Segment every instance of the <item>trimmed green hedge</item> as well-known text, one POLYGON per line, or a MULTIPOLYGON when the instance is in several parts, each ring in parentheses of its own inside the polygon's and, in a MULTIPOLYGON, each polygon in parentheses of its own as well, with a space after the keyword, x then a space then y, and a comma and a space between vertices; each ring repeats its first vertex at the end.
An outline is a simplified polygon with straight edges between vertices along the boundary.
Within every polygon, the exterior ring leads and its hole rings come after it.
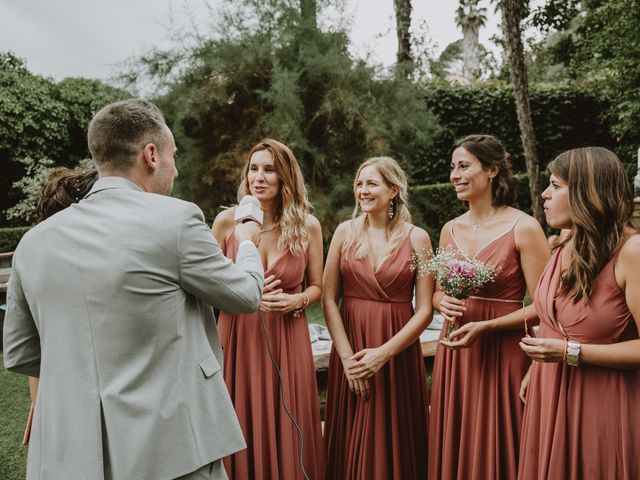
MULTIPOLYGON (((512 86, 504 82, 485 82, 465 86, 461 84, 433 81, 424 84, 424 101, 438 119, 442 128, 436 135, 433 149, 426 155, 421 165, 410 165, 410 173, 415 186, 448 181, 450 158, 450 147, 455 140, 468 134, 485 133, 494 135, 501 139, 507 151, 514 157, 514 171, 526 172, 512 86)), ((532 115, 540 160, 543 167, 558 154, 568 149, 583 146, 603 146, 611 149, 625 162, 635 161, 631 156, 637 147, 619 145, 611 134, 610 127, 603 118, 609 107, 609 100, 599 91, 586 84, 572 83, 568 84, 534 84, 530 85, 532 115)))
POLYGON ((31 227, 12 227, 10 228, 0 228, 0 252, 10 252, 14 251, 18 243, 22 237, 31 227))

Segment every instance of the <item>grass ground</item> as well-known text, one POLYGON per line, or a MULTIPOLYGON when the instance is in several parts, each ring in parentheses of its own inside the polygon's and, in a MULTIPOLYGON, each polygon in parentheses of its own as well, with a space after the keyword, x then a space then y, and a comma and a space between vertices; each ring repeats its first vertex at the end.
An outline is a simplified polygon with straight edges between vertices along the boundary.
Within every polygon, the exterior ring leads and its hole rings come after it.
POLYGON ((0 480, 23 480, 26 475, 26 460, 27 448, 21 445, 22 437, 30 405, 29 392, 26 376, 10 373, 5 370, 2 360, 0 358, 0 480))

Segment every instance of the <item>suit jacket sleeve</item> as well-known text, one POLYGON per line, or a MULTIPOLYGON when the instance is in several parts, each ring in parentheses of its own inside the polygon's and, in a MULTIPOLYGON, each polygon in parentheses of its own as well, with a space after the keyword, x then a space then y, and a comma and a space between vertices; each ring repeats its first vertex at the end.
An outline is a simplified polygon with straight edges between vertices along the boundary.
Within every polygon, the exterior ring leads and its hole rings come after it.
POLYGON ((25 297, 19 271, 19 248, 14 255, 12 271, 7 290, 7 309, 3 329, 3 355, 4 365, 7 370, 32 376, 39 377, 41 355, 39 334, 28 304, 25 297))
POLYGON ((187 291, 217 309, 230 313, 251 313, 258 309, 264 283, 264 271, 257 248, 253 245, 245 244, 238 251, 236 264, 226 257, 205 222, 202 212, 194 204, 189 204, 182 212, 181 226, 178 235, 178 257, 181 286, 187 291))

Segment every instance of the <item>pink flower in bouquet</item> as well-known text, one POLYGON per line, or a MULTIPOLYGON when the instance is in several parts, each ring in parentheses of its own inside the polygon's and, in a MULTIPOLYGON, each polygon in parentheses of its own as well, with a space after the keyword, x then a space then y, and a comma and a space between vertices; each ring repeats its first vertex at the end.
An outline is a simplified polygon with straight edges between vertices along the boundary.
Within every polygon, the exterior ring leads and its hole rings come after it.
MULTIPOLYGON (((500 268, 476 259, 468 258, 460 252, 447 247, 442 249, 438 249, 436 255, 426 255, 416 258, 413 264, 419 275, 430 275, 436 280, 445 294, 458 299, 465 299, 487 284, 494 281, 496 275, 500 268)), ((450 323, 449 330, 449 336, 454 328, 454 324, 450 323)))
POLYGON ((455 259, 447 262, 446 266, 447 272, 449 276, 455 276, 472 277, 476 275, 477 271, 477 267, 473 264, 465 260, 455 259))

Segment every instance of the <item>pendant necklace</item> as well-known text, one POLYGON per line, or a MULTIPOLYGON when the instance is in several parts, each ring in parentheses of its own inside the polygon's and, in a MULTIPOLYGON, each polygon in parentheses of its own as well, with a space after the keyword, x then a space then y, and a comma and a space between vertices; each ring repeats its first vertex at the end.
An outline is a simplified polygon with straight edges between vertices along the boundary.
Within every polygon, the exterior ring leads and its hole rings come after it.
POLYGON ((498 210, 499 209, 495 209, 495 211, 491 215, 480 222, 476 224, 472 223, 469 215, 469 222, 472 228, 473 234, 477 233, 479 227, 491 219, 497 214, 498 210))

